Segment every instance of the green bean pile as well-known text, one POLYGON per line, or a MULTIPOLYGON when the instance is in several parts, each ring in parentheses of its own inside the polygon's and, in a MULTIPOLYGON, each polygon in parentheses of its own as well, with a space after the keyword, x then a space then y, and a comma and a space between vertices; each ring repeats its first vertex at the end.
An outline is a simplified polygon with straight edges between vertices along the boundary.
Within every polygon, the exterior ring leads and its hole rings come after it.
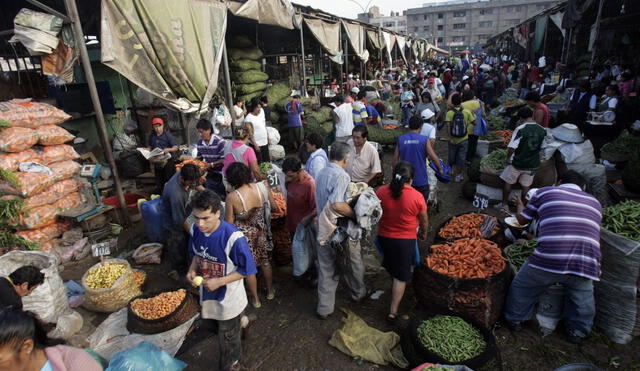
POLYGON ((503 139, 501 136, 493 131, 491 131, 487 133, 489 134, 480 137, 481 140, 493 141, 497 141, 498 140, 502 141, 503 139))
POLYGON ((507 149, 497 149, 481 159, 481 164, 489 167, 495 170, 501 170, 506 167, 507 155, 507 149))
POLYGON ((606 144, 601 148, 602 152, 612 153, 625 155, 630 154, 634 154, 638 152, 638 146, 640 146, 640 138, 628 135, 622 136, 606 144))
POLYGON ((517 270, 519 270, 526 260, 535 249, 537 245, 537 239, 532 239, 521 243, 517 243, 510 246, 508 250, 505 250, 505 254, 508 260, 514 265, 517 270))
POLYGON ((607 230, 635 241, 640 241, 640 202, 629 200, 610 207, 606 207, 604 210, 602 222, 602 227, 607 230))
POLYGON ((446 368, 433 365, 428 365, 421 369, 420 371, 449 371, 452 369, 450 368, 446 368))
POLYGON ((473 358, 481 354, 486 349, 486 344, 480 332, 470 324, 458 317, 442 315, 437 315, 421 323, 418 328, 418 336, 422 344, 425 348, 448 362, 455 363, 473 358))

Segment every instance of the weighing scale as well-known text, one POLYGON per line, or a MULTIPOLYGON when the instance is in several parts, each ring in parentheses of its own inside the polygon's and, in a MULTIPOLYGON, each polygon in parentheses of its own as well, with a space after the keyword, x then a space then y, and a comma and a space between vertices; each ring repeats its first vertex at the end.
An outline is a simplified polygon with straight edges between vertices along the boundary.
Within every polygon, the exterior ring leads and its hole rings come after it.
POLYGON ((84 196, 87 196, 87 203, 76 208, 74 208, 60 215, 66 218, 75 220, 75 221, 80 222, 90 217, 100 213, 105 207, 100 196, 100 192, 97 183, 100 177, 102 165, 98 164, 84 164, 81 169, 80 176, 87 179, 92 185, 93 191, 93 196, 92 198, 90 192, 86 192, 84 196), (95 196, 95 202, 90 201, 95 196))

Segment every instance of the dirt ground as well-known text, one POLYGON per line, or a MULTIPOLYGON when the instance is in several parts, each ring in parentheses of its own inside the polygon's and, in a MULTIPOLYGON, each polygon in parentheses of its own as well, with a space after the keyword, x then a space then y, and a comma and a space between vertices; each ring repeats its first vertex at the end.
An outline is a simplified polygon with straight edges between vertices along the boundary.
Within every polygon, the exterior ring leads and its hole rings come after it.
MULTIPOLYGON (((256 315, 258 319, 252 326, 248 336, 243 343, 243 366, 249 370, 295 370, 300 371, 323 370, 387 370, 393 367, 377 365, 347 356, 329 345, 328 341, 334 331, 341 327, 343 314, 338 308, 350 309, 373 327, 383 331, 396 331, 401 334, 404 320, 395 329, 385 321, 390 298, 390 278, 374 259, 375 253, 371 252, 367 261, 372 268, 367 272, 365 279, 368 286, 374 290, 383 290, 384 294, 378 300, 368 299, 360 304, 351 303, 343 285, 339 287, 336 300, 336 312, 323 322, 315 317, 316 291, 293 278, 290 267, 276 267, 275 275, 276 298, 271 302, 262 297, 263 306, 259 309, 247 308, 248 312, 256 315)), ((531 322, 522 332, 514 333, 498 326, 494 331, 499 348, 504 370, 552 370, 565 364, 583 362, 592 363, 605 370, 640 370, 640 338, 626 345, 614 344, 596 330, 580 345, 574 345, 567 342, 560 328, 553 334, 543 339, 537 333, 537 326, 531 322)), ((217 337, 213 334, 189 336, 176 357, 187 363, 189 371, 217 369, 217 337)), ((452 215, 473 210, 470 201, 463 198, 461 193, 462 183, 440 186, 438 197, 441 206, 439 214, 430 214, 430 237, 434 234, 434 229, 452 215)), ((172 287, 177 283, 165 275, 166 269, 164 264, 160 266, 142 266, 149 274, 147 291, 163 287, 172 287)), ((82 332, 73 339, 80 344, 106 316, 80 310, 86 320, 82 332)), ((125 231, 120 240, 120 245, 137 246, 144 241, 144 227, 139 224, 125 231)), ((62 274, 64 279, 79 279, 84 271, 96 262, 92 259, 87 259, 81 262, 68 264, 62 274)), ((413 288, 409 285, 401 306, 401 314, 413 315, 420 312, 413 293, 413 288)), ((390 171, 391 153, 386 152, 383 160, 387 178, 390 171)), ((446 142, 438 142, 437 152, 443 156, 446 152, 446 142)), ((488 213, 498 215, 495 210, 489 208, 488 213)))

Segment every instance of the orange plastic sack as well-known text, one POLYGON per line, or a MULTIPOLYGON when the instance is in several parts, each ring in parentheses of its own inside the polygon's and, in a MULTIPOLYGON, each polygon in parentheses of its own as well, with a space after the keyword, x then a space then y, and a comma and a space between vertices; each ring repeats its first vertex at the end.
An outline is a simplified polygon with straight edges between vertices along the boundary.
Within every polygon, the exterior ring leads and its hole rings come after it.
POLYGON ((35 130, 21 127, 7 127, 9 128, 0 129, 0 151, 9 152, 19 152, 30 148, 38 142, 38 135, 35 130))
POLYGON ((72 160, 66 160, 68 161, 57 162, 47 165, 51 170, 53 174, 55 180, 61 180, 73 177, 77 173, 82 169, 80 164, 72 160))
POLYGON ((57 181, 54 176, 41 173, 17 172, 15 174, 18 180, 18 186, 15 186, 5 181, 0 181, 0 194, 21 196, 26 197, 40 192, 48 188, 57 181))
POLYGON ((11 153, 7 152, 0 152, 0 168, 10 171, 14 171, 18 170, 20 162, 40 162, 40 157, 37 151, 33 149, 28 149, 23 151, 11 153))
POLYGON ((44 125, 34 129, 38 135, 38 144, 47 146, 48 145, 55 145, 62 144, 72 140, 76 137, 70 133, 65 129, 59 126, 55 125, 44 125))
POLYGON ((76 159, 80 157, 79 155, 72 146, 63 144, 58 145, 54 145, 41 147, 35 147, 39 154, 40 163, 47 165, 52 163, 76 159))
POLYGON ((58 237, 63 233, 67 231, 71 228, 71 224, 66 221, 58 221, 46 225, 40 228, 17 231, 17 235, 29 241, 34 242, 45 242, 58 237))
MULTIPOLYGON (((82 183, 75 179, 67 179, 54 183, 52 186, 39 193, 33 195, 24 199, 23 210, 28 210, 45 205, 54 203, 70 193, 75 192, 82 186, 82 183)), ((18 198, 18 196, 8 195, 0 197, 0 200, 8 200, 18 198)))
POLYGON ((61 123, 72 117, 63 111, 49 104, 37 102, 31 102, 30 99, 13 99, 12 101, 0 102, 0 120, 4 120, 9 122, 11 126, 16 127, 36 128, 42 125, 53 125, 61 123))
POLYGON ((63 213, 69 210, 82 205, 85 201, 84 197, 81 193, 75 192, 65 196, 56 202, 55 202, 54 206, 58 211, 59 213, 63 213))
POLYGON ((54 205, 45 205, 29 210, 23 211, 19 217, 9 220, 9 225, 18 229, 31 229, 43 227, 55 221, 58 210, 54 205))

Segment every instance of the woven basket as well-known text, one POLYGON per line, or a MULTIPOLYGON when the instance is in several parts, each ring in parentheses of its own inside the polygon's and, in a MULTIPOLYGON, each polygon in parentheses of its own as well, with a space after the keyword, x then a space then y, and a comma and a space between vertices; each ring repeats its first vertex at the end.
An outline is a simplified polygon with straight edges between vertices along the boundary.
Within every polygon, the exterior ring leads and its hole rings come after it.
POLYGON ((181 304, 171 313, 164 317, 152 320, 145 319, 138 316, 131 310, 131 302, 137 299, 147 299, 158 295, 166 291, 174 291, 172 290, 162 290, 139 296, 131 300, 127 308, 127 330, 133 333, 146 334, 155 334, 168 331, 181 325, 197 314, 199 310, 197 300, 188 292, 186 292, 185 298, 181 304))

